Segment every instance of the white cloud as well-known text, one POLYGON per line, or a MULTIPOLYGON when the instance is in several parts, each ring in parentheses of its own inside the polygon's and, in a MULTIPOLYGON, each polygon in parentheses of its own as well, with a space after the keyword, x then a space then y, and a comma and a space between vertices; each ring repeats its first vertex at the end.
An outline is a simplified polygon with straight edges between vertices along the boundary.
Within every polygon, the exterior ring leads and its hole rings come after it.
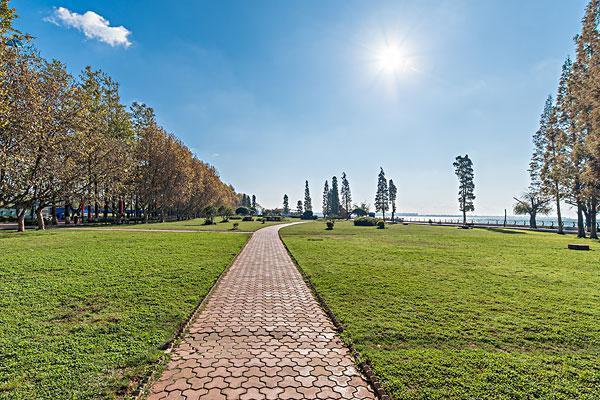
POLYGON ((128 47, 132 44, 127 37, 132 33, 128 29, 123 26, 110 26, 110 22, 100 15, 92 11, 88 11, 83 14, 75 13, 64 7, 58 7, 51 16, 44 20, 54 23, 58 25, 62 23, 65 26, 75 28, 83 32, 87 38, 95 39, 113 46, 121 46, 128 47))

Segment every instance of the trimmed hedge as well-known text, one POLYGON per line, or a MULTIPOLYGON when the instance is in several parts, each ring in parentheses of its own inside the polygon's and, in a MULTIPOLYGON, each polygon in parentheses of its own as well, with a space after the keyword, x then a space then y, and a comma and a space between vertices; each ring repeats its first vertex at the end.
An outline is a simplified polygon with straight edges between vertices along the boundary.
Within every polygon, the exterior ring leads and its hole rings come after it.
POLYGON ((355 226, 377 226, 378 222, 383 220, 378 218, 363 216, 364 217, 359 217, 354 219, 353 221, 355 226))

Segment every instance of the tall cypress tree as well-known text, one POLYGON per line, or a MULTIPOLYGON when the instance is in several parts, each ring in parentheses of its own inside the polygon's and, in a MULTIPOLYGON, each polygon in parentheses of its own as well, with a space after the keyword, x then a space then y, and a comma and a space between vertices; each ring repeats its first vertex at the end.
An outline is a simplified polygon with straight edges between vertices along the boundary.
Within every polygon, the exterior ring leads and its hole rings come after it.
POLYGON ((257 206, 256 200, 256 196, 254 195, 252 195, 251 205, 253 209, 256 209, 256 204, 257 206))
POLYGON ((331 212, 330 207, 330 191, 327 179, 324 184, 322 207, 323 216, 326 218, 330 216, 331 212))
POLYGON ((463 157, 459 155, 453 164, 457 176, 459 181, 459 206, 460 210, 463 214, 463 224, 466 224, 466 212, 475 210, 473 200, 475 199, 474 190, 474 173, 471 161, 467 154, 463 157))
POLYGON ((310 212, 312 215, 312 201, 310 193, 308 181, 306 179, 305 183, 304 202, 304 209, 306 213, 310 212))
POLYGON ((350 210, 352 202, 352 198, 351 193, 349 182, 344 171, 341 178, 341 201, 346 213, 346 218, 349 219, 351 214, 351 210, 350 210))
POLYGON ((392 219, 391 217, 392 222, 394 221, 396 209, 397 188, 394 183, 392 179, 391 180, 390 178, 388 187, 389 193, 389 200, 391 205, 392 219))
POLYGON ((385 213, 389 208, 389 195, 387 182, 383 168, 380 168, 380 172, 378 176, 378 181, 376 194, 375 199, 375 207, 376 211, 382 212, 383 218, 385 221, 385 213))
POLYGON ((336 176, 332 176, 332 182, 330 192, 330 208, 331 216, 335 217, 339 216, 340 202, 338 186, 338 181, 336 176))
POLYGON ((289 206, 289 199, 287 194, 284 194, 283 201, 283 212, 285 215, 289 214, 290 211, 289 206))
POLYGON ((301 200, 298 200, 297 205, 297 210, 296 210, 299 215, 302 215, 303 211, 303 204, 301 200))

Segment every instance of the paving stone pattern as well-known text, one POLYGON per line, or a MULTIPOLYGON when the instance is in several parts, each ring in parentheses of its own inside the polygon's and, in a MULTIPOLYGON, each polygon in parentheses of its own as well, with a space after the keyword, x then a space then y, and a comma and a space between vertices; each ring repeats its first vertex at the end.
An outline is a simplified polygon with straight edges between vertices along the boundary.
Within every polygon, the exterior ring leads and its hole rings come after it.
POLYGON ((152 385, 148 399, 211 399, 375 399, 374 394, 355 366, 349 352, 338 337, 332 324, 314 298, 287 253, 277 234, 280 225, 261 229, 255 233, 210 296, 205 307, 191 324, 182 341, 173 351, 170 363, 157 381, 152 385))

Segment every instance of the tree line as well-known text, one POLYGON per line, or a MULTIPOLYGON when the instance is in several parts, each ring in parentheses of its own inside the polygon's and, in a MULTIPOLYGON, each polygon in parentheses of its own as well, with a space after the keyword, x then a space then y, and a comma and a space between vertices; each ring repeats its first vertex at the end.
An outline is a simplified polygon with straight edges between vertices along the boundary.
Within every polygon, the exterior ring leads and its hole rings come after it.
POLYGON ((536 227, 535 219, 537 214, 546 214, 554 207, 557 213, 559 233, 563 233, 563 225, 561 204, 565 203, 575 208, 577 212, 578 237, 586 237, 588 231, 591 238, 598 238, 596 218, 600 193, 600 0, 592 0, 588 3, 582 22, 582 31, 575 37, 576 55, 574 62, 568 56, 563 65, 555 98, 548 96, 540 120, 539 128, 533 135, 534 150, 529 166, 530 184, 528 190, 520 198, 516 198, 515 212, 519 214, 529 214, 532 227, 536 227))
POLYGON ((187 218, 200 214, 206 207, 238 204, 240 199, 231 186, 222 182, 215 168, 197 158, 184 143, 157 123, 154 109, 144 104, 135 102, 128 108, 120 101, 119 83, 102 71, 87 67, 77 76, 71 75, 64 64, 57 60, 46 60, 38 54, 31 37, 14 29, 15 10, 9 6, 8 0, 0 0, 0 207, 16 208, 19 232, 24 229, 26 211, 34 209, 39 230, 45 228, 43 209, 51 207, 52 222, 56 223, 56 207, 63 206, 65 223, 82 221, 86 213, 90 222, 110 216, 118 221, 127 217, 143 219, 155 218, 163 220, 168 216, 187 218))

